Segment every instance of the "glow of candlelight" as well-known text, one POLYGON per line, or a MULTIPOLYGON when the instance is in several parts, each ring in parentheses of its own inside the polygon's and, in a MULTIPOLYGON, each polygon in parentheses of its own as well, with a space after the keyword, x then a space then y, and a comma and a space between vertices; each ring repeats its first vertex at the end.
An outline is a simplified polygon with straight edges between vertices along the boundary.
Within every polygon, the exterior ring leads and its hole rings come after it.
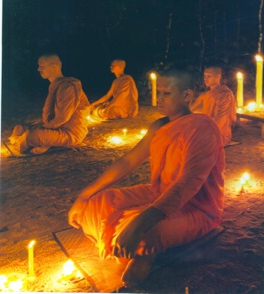
POLYGON ((127 133, 127 129, 125 128, 122 130, 124 134, 125 137, 127 133))
POLYGON ((23 287, 23 281, 22 281, 18 279, 19 280, 9 282, 8 288, 14 292, 19 292, 23 287))
POLYGON ((142 129, 140 133, 143 135, 144 135, 148 132, 147 131, 146 129, 142 129))
POLYGON ((150 75, 151 82, 152 88, 152 106, 157 106, 157 87, 156 85, 157 77, 156 73, 152 72, 150 75))
POLYGON ((256 90, 256 100, 257 108, 258 112, 260 110, 260 106, 262 103, 262 89, 263 71, 263 59, 260 55, 256 55, 256 90))
POLYGON ((6 275, 0 275, 0 288, 3 290, 5 288, 5 284, 6 284, 8 280, 6 275))
POLYGON ((64 276, 71 275, 74 271, 75 270, 76 270, 75 266, 72 260, 69 259, 67 262, 66 261, 63 267, 63 274, 64 276))
POLYGON ((237 75, 237 106, 239 107, 243 107, 243 74, 240 72, 238 72, 237 75))
POLYGON ((123 142, 123 141, 120 137, 116 136, 112 136, 114 137, 110 137, 109 142, 110 140, 110 143, 117 145, 124 143, 123 142))
POLYGON ((34 241, 36 240, 33 240, 29 243, 28 248, 28 263, 29 273, 29 277, 33 277, 34 275, 34 246, 36 242, 34 241))
POLYGON ((250 102, 249 104, 248 102, 247 109, 248 111, 253 112, 255 111, 257 106, 255 102, 250 102))
POLYGON ((249 181, 250 177, 249 173, 245 172, 242 176, 240 180, 240 185, 241 183, 242 187, 247 186, 249 185, 249 181))

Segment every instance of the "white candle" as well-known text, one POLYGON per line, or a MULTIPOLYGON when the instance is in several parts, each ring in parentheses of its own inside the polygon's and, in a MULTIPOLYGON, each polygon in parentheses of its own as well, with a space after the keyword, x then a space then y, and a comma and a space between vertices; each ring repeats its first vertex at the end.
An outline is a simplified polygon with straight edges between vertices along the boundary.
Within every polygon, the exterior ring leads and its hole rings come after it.
POLYGON ((263 59, 260 55, 256 55, 256 98, 257 110, 259 111, 261 107, 262 103, 262 88, 263 70, 263 59))
POLYGON ((152 87, 152 106, 156 106, 157 104, 157 89, 156 85, 157 75, 155 73, 151 73, 150 75, 152 87))
POLYGON ((237 106, 239 107, 243 107, 243 74, 240 72, 238 72, 237 75, 237 106))
POLYGON ((125 127, 123 130, 124 135, 125 137, 127 133, 127 129, 125 127))
POLYGON ((32 277, 34 276, 34 250, 35 240, 33 240, 29 243, 28 248, 28 264, 29 272, 29 276, 32 277))

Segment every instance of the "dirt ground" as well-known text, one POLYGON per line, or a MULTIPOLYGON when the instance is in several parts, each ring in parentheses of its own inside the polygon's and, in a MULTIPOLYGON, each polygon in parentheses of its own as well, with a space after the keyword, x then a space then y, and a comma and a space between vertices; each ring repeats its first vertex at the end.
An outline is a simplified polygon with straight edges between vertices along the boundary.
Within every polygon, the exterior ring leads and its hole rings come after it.
MULTIPOLYGON (((52 233, 67 228, 67 213, 80 190, 115 160, 136 144, 142 135, 140 130, 147 129, 151 122, 159 117, 154 107, 141 105, 139 115, 135 118, 109 122, 90 124, 89 133, 85 141, 89 145, 80 149, 72 149, 39 156, 25 157, 12 157, 2 144, 1 166, 0 259, 0 275, 5 274, 9 280, 22 279, 23 285, 20 291, 39 292, 90 292, 91 288, 85 279, 63 282, 59 282, 62 272, 62 266, 68 260, 53 238, 52 233), (36 278, 31 280, 27 279, 28 265, 27 247, 31 239, 36 239, 34 251, 36 278), (116 146, 107 140, 114 136, 119 136, 124 142, 116 146), (123 128, 128 129, 125 135, 123 128)), ((184 293, 187 286, 190 294, 264 293, 264 233, 264 187, 264 142, 261 138, 261 131, 258 124, 243 120, 236 124, 233 131, 233 140, 242 142, 242 144, 226 148, 226 168, 225 207, 222 225, 226 230, 213 241, 178 260, 152 273, 143 285, 136 289, 128 289, 130 293, 184 293), (242 175, 246 170, 250 175, 249 183, 242 190, 240 180, 242 175)), ((30 114, 2 120, 2 141, 6 140, 16 124, 24 122, 31 123, 39 120, 40 110, 34 110, 30 114)), ((117 185, 123 186, 149 182, 149 163, 148 161, 117 185)), ((0 291, 8 291, 0 281, 0 291)))

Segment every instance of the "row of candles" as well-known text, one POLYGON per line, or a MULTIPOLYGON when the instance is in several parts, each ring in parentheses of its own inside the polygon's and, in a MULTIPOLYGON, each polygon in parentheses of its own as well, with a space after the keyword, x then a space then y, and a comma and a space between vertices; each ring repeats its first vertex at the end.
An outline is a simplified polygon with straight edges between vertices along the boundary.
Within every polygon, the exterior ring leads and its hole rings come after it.
MULTIPOLYGON (((37 241, 33 240, 28 244, 27 250, 28 248, 28 276, 26 280, 21 278, 19 278, 15 275, 10 276, 12 277, 8 277, 5 275, 1 274, 0 277, 0 292, 20 292, 21 290, 25 290, 27 282, 30 281, 34 281, 35 277, 34 260, 34 247, 37 241)), ((68 259, 64 264, 62 268, 62 271, 57 282, 63 282, 68 281, 73 278, 78 279, 83 278, 82 274, 79 271, 75 266, 72 260, 68 259)))
MULTIPOLYGON (((263 77, 263 59, 261 55, 257 55, 255 56, 256 62, 256 111, 259 111, 261 107, 262 103, 262 97, 263 77)), ((237 74, 237 107, 239 108, 244 106, 243 89, 243 75, 240 71, 237 74)), ((152 106, 156 106, 157 104, 157 88, 156 83, 157 77, 156 73, 152 72, 150 75, 152 92, 152 106)))

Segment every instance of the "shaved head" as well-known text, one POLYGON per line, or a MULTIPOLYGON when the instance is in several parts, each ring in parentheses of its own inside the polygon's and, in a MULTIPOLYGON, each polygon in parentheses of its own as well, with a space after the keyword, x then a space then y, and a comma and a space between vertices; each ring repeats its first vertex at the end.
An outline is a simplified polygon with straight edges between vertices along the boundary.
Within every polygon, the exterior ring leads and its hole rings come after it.
POLYGON ((43 60, 44 61, 50 65, 56 64, 54 65, 57 65, 61 70, 62 66, 62 63, 58 55, 56 54, 45 54, 47 55, 43 55, 39 57, 39 60, 43 60))

